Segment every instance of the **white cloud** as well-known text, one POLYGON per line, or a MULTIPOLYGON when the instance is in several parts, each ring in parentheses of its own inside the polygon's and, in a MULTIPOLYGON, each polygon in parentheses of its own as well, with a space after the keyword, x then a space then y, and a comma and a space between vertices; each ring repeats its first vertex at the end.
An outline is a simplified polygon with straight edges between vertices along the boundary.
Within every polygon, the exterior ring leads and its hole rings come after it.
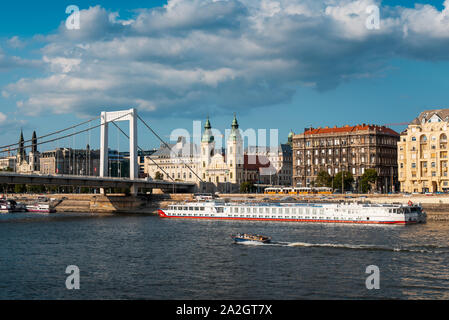
POLYGON ((72 58, 73 59, 62 57, 58 57, 50 58, 46 56, 43 56, 43 61, 46 63, 50 64, 50 68, 52 72, 59 73, 57 72, 63 73, 67 73, 73 71, 80 65, 81 61, 80 59, 76 59, 72 58))
MULTIPOLYGON (((381 8, 381 29, 369 30, 365 27, 367 6, 381 3, 376 0, 276 0, 232 0, 224 1, 202 0, 171 0, 162 8, 139 10, 132 19, 120 20, 118 14, 97 6, 81 11, 81 30, 66 30, 63 22, 55 34, 46 37, 47 44, 42 50, 42 61, 48 68, 48 75, 36 78, 24 78, 3 88, 3 96, 18 97, 17 105, 21 111, 32 115, 45 112, 95 114, 106 107, 114 108, 135 106, 156 116, 195 115, 201 112, 218 112, 283 103, 291 99, 299 86, 310 86, 320 90, 334 88, 343 82, 363 77, 373 77, 386 66, 390 58, 400 56, 416 59, 449 60, 449 0, 445 0, 445 9, 440 11, 428 5, 405 8, 399 7, 381 8)), ((0 70, 4 58, 0 51, 0 70)))
POLYGON ((17 68, 24 67, 28 68, 30 67, 34 68, 35 67, 39 67, 41 64, 41 62, 37 60, 33 60, 23 59, 19 57, 5 54, 3 50, 0 47, 0 72, 3 71, 8 71, 17 68))
POLYGON ((22 48, 26 45, 25 44, 18 36, 13 36, 13 37, 7 40, 8 45, 13 48, 22 48))

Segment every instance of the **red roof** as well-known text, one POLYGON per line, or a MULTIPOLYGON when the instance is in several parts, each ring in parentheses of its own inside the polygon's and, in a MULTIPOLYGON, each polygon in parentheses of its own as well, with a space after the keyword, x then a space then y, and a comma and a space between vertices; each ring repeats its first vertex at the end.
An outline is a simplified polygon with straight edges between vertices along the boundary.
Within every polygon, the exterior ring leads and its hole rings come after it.
POLYGON ((250 155, 245 154, 244 157, 244 169, 249 170, 259 170, 259 168, 266 168, 270 167, 271 164, 269 160, 266 156, 250 155))
POLYGON ((376 131, 390 134, 400 136, 397 132, 385 126, 371 125, 362 124, 362 125, 351 126, 347 125, 342 127, 335 127, 331 128, 327 127, 323 128, 315 128, 305 129, 304 133, 305 135, 320 134, 344 133, 360 131, 365 131, 371 129, 376 131))

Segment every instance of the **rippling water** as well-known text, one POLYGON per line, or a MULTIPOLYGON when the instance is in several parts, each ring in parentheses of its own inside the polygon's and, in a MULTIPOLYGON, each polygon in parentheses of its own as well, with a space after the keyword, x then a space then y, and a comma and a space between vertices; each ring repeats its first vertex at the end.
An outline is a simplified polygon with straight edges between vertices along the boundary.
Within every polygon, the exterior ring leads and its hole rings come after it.
POLYGON ((170 220, 151 216, 128 215, 99 217, 87 214, 58 214, 51 216, 24 214, 0 215, 0 299, 449 299, 449 223, 430 222, 424 225, 404 226, 392 226, 313 224, 274 222, 170 220), (234 244, 228 235, 238 232, 258 233, 273 236, 273 244, 234 244), (77 265, 81 273, 81 290, 67 290, 65 286, 67 265, 77 265), (368 276, 365 272, 367 265, 377 265, 380 270, 380 290, 366 290, 365 281, 368 276))

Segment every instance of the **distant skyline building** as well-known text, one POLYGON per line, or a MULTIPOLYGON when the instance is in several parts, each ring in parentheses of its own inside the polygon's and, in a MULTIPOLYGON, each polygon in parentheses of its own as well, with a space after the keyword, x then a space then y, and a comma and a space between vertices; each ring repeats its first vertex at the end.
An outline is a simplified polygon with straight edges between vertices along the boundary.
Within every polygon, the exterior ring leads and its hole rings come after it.
POLYGON ((61 174, 70 175, 93 176, 99 176, 99 167, 100 155, 99 150, 91 150, 88 144, 85 149, 57 148, 53 150, 42 152, 40 156, 40 173, 50 175, 61 174))
POLYGON ((258 161, 264 164, 268 164, 268 166, 261 168, 260 183, 269 185, 292 186, 293 165, 292 167, 293 162, 292 149, 289 143, 288 143, 277 146, 249 146, 246 150, 245 154, 250 155, 258 155, 258 161))
POLYGON ((6 157, 0 158, 0 170, 5 171, 14 171, 16 167, 17 156, 8 156, 6 157))

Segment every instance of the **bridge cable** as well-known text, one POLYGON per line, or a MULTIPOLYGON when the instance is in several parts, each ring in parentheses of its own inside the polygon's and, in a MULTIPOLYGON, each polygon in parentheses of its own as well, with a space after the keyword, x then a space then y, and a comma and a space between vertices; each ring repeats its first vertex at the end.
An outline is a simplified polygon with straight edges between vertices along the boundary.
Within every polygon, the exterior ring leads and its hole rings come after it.
MULTIPOLYGON (((80 126, 91 122, 96 120, 100 118, 101 116, 88 120, 73 126, 60 130, 44 135, 40 136, 36 138, 37 140, 41 139, 57 134, 73 129, 80 126)), ((9 145, 1 146, 0 145, 0 149, 3 149, 11 147, 20 144, 20 142, 12 144, 9 145)), ((34 139, 31 139, 23 141, 23 143, 26 143, 31 141, 34 139)), ((13 149, 16 150, 18 149, 13 149)))
MULTIPOLYGON (((163 169, 150 157, 147 157, 162 171, 174 182, 176 181, 163 169)), ((129 139, 130 137, 114 122, 112 122, 125 137, 129 139)), ((144 150, 139 146, 136 147, 144 154, 144 150)))
MULTIPOLYGON (((153 130, 139 115, 137 115, 138 119, 157 137, 172 153, 172 154, 176 154, 175 153, 169 145, 153 130)), ((205 183, 202 178, 200 178, 194 170, 190 168, 190 166, 185 163, 185 162, 181 160, 182 163, 198 178, 201 182, 205 183)))
MULTIPOLYGON (((38 144, 36 145, 40 145, 49 143, 71 137, 91 130, 102 126, 110 122, 116 121, 131 114, 131 112, 126 114, 125 114, 118 117, 114 119, 107 121, 104 122, 89 128, 85 129, 59 137, 52 139, 36 143, 38 144)), ((20 149, 20 148, 21 147, 7 150, 0 150, 0 153, 4 153, 10 151, 16 151, 20 149)), ((32 147, 32 145, 26 145, 28 146, 24 146, 24 149, 32 147)))

